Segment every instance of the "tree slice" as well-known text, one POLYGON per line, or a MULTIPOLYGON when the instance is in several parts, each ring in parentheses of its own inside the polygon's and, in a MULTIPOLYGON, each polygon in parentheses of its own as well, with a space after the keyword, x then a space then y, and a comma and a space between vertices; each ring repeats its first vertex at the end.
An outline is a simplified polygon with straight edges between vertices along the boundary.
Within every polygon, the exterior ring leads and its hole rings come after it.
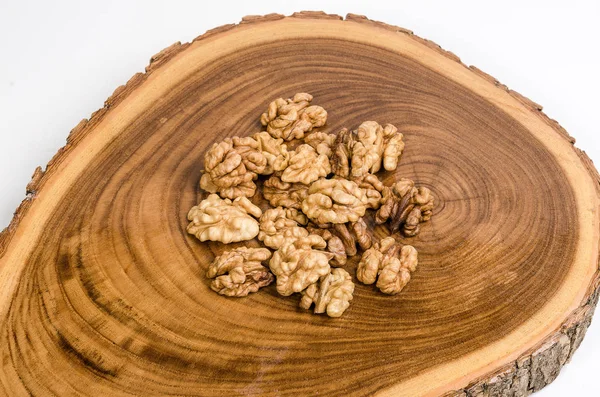
MULTIPOLYGON (((300 13, 290 16, 245 17, 241 23, 213 29, 188 44, 176 44, 154 56, 146 70, 115 91, 102 108, 72 130, 65 145, 43 171, 38 167, 12 223, 0 236, 0 389, 3 395, 282 395, 523 396, 551 382, 582 341, 598 298, 599 177, 587 156, 573 146, 573 139, 537 105, 474 67, 465 67, 456 56, 406 30, 353 15, 342 17, 317 13, 300 13), (405 136, 406 150, 397 172, 383 175, 386 183, 405 176, 432 190, 437 198, 433 217, 417 238, 407 239, 420 251, 420 265, 406 289, 396 297, 384 296, 372 286, 357 285, 353 303, 340 320, 317 316, 298 308, 299 296, 280 298, 272 285, 242 300, 223 297, 211 292, 204 270, 222 245, 201 243, 186 233, 186 213, 199 199, 198 183, 205 149, 225 136, 248 135, 260 130, 259 117, 273 98, 290 96, 307 91, 330 113, 326 130, 333 132, 370 120, 395 124, 405 136)), ((354 276, 356 260, 347 267, 354 276)))

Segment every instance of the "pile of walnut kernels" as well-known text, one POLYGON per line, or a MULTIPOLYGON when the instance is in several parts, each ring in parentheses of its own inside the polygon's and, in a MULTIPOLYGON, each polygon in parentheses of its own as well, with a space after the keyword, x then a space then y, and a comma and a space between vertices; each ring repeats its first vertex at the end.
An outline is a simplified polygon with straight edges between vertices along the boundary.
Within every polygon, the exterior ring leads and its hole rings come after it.
POLYGON ((242 297, 276 281, 276 289, 282 296, 301 293, 300 308, 309 309, 314 303, 314 313, 326 313, 333 318, 341 316, 353 298, 354 286, 351 275, 344 268, 349 257, 357 255, 359 246, 363 253, 356 272, 357 279, 364 284, 375 284, 383 294, 398 294, 408 282, 417 265, 417 250, 411 246, 399 243, 393 236, 397 231, 408 237, 417 235, 421 223, 430 219, 434 200, 430 190, 424 187, 415 187, 413 181, 402 178, 391 186, 385 186, 375 174, 383 168, 388 171, 395 170, 404 148, 403 136, 391 123, 383 126, 373 121, 363 122, 355 132, 344 128, 336 134, 312 130, 325 125, 328 113, 322 107, 311 105, 312 95, 299 92, 292 99, 276 99, 261 117, 261 123, 267 129, 248 137, 233 137, 214 144, 205 155, 205 168, 200 183, 201 188, 212 194, 188 212, 188 232, 202 241, 218 241, 226 244, 258 238, 267 248, 237 247, 215 258, 206 272, 213 290, 223 295, 242 297), (391 236, 375 242, 364 219, 368 209, 375 210, 374 219, 377 224, 388 223, 391 236), (273 208, 263 211, 249 200, 257 191, 257 182, 262 184, 260 191, 273 208))

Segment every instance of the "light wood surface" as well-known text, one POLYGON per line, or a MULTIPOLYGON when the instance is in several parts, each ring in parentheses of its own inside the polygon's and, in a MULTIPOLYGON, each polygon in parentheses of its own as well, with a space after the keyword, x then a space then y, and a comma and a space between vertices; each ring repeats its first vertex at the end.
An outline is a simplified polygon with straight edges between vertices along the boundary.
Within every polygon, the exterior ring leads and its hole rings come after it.
MULTIPOLYGON (((79 124, 45 170, 37 169, 11 225, 0 236, 0 394, 11 396, 32 395, 275 395, 520 396, 539 389, 551 382, 582 341, 598 298, 599 179, 590 159, 573 146, 574 140, 537 105, 474 67, 466 67, 456 56, 406 30, 351 15, 345 17, 305 12, 290 16, 246 17, 240 24, 217 27, 188 44, 175 44, 153 57, 147 69, 116 90, 103 108, 79 124), (281 298, 273 285, 243 299, 222 298, 211 291, 204 270, 224 245, 200 243, 185 232, 187 210, 201 197, 198 187, 204 152, 215 140, 260 131, 259 117, 272 99, 308 92, 330 113, 325 131, 334 132, 370 119, 396 125, 405 137, 406 149, 397 171, 383 175, 384 183, 405 176, 432 190, 437 200, 433 218, 410 243, 419 250, 419 267, 408 286, 396 297, 383 296, 374 287, 357 284, 352 304, 341 319, 316 316, 298 308, 298 296, 281 298)), ((345 268, 354 276, 356 260, 345 268)), ((384 236, 386 227, 376 227, 376 235, 384 236)))

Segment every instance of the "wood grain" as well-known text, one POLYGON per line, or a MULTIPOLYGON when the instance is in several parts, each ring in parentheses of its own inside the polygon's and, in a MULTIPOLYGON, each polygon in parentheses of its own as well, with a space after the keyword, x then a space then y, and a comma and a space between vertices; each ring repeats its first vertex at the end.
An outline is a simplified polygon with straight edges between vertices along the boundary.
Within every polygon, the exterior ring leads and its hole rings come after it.
MULTIPOLYGON (((5 395, 373 395, 522 396, 551 382, 582 341, 598 298, 599 179, 590 159, 572 145, 574 140, 536 104, 477 69, 463 65, 458 57, 409 31, 351 14, 345 18, 313 12, 284 17, 276 14, 246 17, 240 24, 213 29, 189 44, 177 43, 152 57, 150 65, 117 90, 91 118, 80 123, 44 171, 37 169, 11 225, 0 236, 0 392, 5 395), (335 131, 371 119, 395 124, 405 136, 406 149, 398 170, 382 178, 388 183, 402 175, 430 188, 436 196, 435 216, 411 242, 420 252, 419 269, 403 292, 395 297, 382 296, 374 287, 357 284, 353 303, 341 320, 312 315, 297 308, 298 297, 281 298, 272 286, 244 299, 224 298, 211 292, 203 271, 223 245, 201 243, 185 233, 186 213, 199 199, 198 183, 205 149, 225 136, 249 135, 261 129, 258 119, 270 100, 308 91, 330 113, 325 130, 335 131)), ((355 262, 347 267, 354 274, 355 262)))

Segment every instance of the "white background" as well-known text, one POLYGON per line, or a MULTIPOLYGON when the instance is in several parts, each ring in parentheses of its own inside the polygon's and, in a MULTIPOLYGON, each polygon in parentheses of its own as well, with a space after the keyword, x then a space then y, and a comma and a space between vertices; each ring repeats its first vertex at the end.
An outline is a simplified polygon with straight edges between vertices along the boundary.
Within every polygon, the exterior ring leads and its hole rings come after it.
MULTIPOLYGON (((599 126, 600 56, 600 1, 505 1, 500 2, 464 1, 304 1, 300 2, 284 1, 139 1, 0 1, 0 229, 9 223, 13 211, 24 197, 26 186, 36 165, 45 165, 63 144, 70 129, 100 107, 116 87, 124 83, 135 73, 143 70, 151 55, 176 41, 189 41, 210 28, 239 21, 243 15, 275 13, 288 14, 302 10, 321 10, 342 15, 351 12, 410 29, 460 56, 465 64, 473 64, 512 88, 544 106, 545 112, 564 126, 596 163, 600 164, 599 126)), ((600 392, 597 372, 600 362, 600 325, 594 323, 571 364, 567 365, 557 380, 537 395, 542 397, 561 396, 599 396, 600 392)))

